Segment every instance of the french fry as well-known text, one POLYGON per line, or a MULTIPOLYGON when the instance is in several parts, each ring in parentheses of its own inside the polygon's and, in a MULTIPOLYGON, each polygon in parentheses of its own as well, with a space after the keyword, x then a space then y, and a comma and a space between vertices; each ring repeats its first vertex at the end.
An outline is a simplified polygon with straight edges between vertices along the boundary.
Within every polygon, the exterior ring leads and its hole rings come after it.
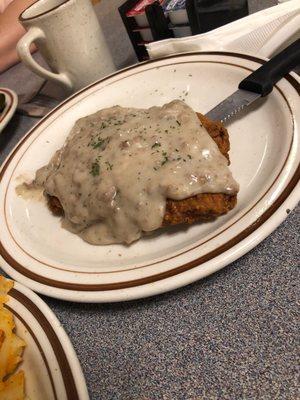
POLYGON ((13 320, 13 316, 8 310, 3 308, 4 309, 0 309, 0 328, 4 333, 4 341, 1 347, 0 354, 0 381, 4 379, 8 373, 8 361, 10 354, 10 347, 12 331, 15 325, 13 320))
POLYGON ((8 292, 13 286, 13 281, 7 280, 4 277, 0 276, 0 400, 24 400, 25 396, 24 389, 24 372, 20 371, 15 374, 13 374, 21 361, 24 348, 26 345, 25 341, 19 337, 14 333, 15 325, 13 315, 8 309, 4 307, 4 303, 8 301, 8 292))
POLYGON ((22 355, 24 348, 26 345, 25 341, 19 337, 14 333, 11 336, 10 347, 10 351, 9 355, 8 360, 7 359, 8 364, 7 368, 8 374, 13 373, 16 368, 21 361, 22 359, 22 355))
POLYGON ((1 348, 4 341, 5 335, 4 331, 0 329, 0 350, 1 352, 1 348))
POLYGON ((3 276, 0 276, 0 308, 4 303, 8 301, 8 297, 7 294, 9 291, 13 286, 13 281, 5 279, 3 276))
POLYGON ((16 374, 9 377, 6 381, 2 382, 0 382, 0 396, 1 400, 22 400, 25 398, 24 387, 24 372, 21 370, 16 374))

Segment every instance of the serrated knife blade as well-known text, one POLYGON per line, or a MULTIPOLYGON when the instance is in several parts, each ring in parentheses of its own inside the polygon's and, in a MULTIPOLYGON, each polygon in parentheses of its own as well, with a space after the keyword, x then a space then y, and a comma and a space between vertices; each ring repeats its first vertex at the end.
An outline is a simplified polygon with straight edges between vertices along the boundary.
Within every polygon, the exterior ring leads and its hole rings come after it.
POLYGON ((223 123, 227 122, 230 118, 252 103, 257 99, 261 97, 261 94, 259 94, 245 90, 239 89, 227 98, 220 103, 205 115, 210 119, 216 121, 220 121, 223 123))
POLYGON ((270 60, 266 62, 259 68, 244 79, 238 86, 238 90, 220 103, 205 115, 210 119, 216 121, 227 122, 232 117, 259 98, 267 96, 272 90, 274 85, 294 68, 300 65, 300 39, 298 39, 270 60))

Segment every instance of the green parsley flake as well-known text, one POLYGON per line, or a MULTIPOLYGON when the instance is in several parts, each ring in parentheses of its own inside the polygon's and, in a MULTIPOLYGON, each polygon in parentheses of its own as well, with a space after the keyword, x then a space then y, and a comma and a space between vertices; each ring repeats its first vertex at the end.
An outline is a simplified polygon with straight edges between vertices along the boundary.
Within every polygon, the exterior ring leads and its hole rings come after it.
POLYGON ((93 162, 91 167, 90 174, 95 177, 99 175, 100 171, 100 167, 98 163, 99 162, 93 162))
POLYGON ((108 161, 105 162, 105 163, 107 166, 107 170, 112 170, 113 166, 113 164, 112 164, 108 161))
POLYGON ((105 150, 107 144, 109 143, 110 139, 111 138, 105 138, 103 139, 99 137, 96 139, 92 139, 92 141, 88 144, 91 145, 93 149, 95 149, 99 148, 101 150, 105 150))
POLYGON ((168 163, 169 159, 166 152, 164 151, 163 150, 162 154, 164 158, 162 162, 161 161, 161 166, 163 166, 167 161, 168 163))

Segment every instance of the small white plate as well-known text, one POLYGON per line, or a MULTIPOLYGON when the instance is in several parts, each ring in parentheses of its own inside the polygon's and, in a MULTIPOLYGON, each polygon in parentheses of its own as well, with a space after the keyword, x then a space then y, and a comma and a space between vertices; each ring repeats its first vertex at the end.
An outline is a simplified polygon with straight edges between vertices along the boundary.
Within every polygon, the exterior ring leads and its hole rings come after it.
POLYGON ((0 113, 0 133, 1 133, 14 114, 18 103, 18 98, 16 93, 10 89, 6 88, 0 88, 0 93, 2 93, 5 95, 5 99, 6 103, 4 110, 0 113))
POLYGON ((9 301, 4 305, 13 313, 16 326, 16 334, 26 341, 26 346, 23 355, 23 360, 18 369, 22 369, 25 374, 25 378, 26 396, 31 400, 88 400, 88 394, 84 377, 82 373, 80 365, 75 352, 69 339, 58 320, 48 306, 34 293, 29 289, 20 284, 15 281, 14 287, 9 293, 9 301))
POLYGON ((263 61, 251 56, 229 53, 200 53, 182 54, 133 66, 93 84, 72 96, 39 122, 15 148, 7 159, 1 171, 0 214, 0 251, 3 269, 11 276, 36 291, 50 296, 74 301, 93 302, 119 301, 155 295, 187 284, 213 273, 244 254, 256 245, 275 229, 286 217, 288 210, 294 207, 299 198, 300 116, 299 78, 293 73, 280 81, 268 98, 260 101, 228 126, 231 145, 230 158, 233 175, 240 184, 237 207, 229 213, 213 222, 162 230, 131 245, 91 246, 75 235, 61 228, 59 219, 50 213, 45 203, 22 199, 16 195, 15 188, 24 177, 33 178, 36 170, 48 162, 53 154, 63 143, 72 126, 77 119, 99 109, 117 104, 124 106, 148 107, 163 104, 177 98, 184 99, 196 111, 205 113, 237 89, 238 83, 252 71, 259 67, 263 61))

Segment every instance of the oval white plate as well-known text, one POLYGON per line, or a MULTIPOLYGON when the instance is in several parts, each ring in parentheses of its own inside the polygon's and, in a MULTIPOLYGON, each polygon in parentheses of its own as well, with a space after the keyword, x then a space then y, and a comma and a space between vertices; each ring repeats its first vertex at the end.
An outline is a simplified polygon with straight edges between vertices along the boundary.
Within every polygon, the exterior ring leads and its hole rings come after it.
POLYGON ((14 114, 15 111, 18 103, 18 98, 16 93, 10 89, 6 88, 0 88, 0 93, 2 93, 5 95, 5 99, 6 103, 4 110, 0 113, 0 134, 14 114))
POLYGON ((20 284, 15 282, 13 289, 9 293, 9 301, 4 305, 13 313, 16 326, 16 334, 25 340, 26 346, 23 355, 23 360, 18 368, 23 370, 25 374, 25 384, 27 397, 31 400, 88 400, 88 394, 84 377, 78 360, 76 354, 68 337, 57 318, 46 304, 34 293, 29 289, 20 284))
POLYGON ((62 229, 59 220, 51 214, 44 203, 22 199, 15 194, 15 187, 24 177, 32 178, 37 168, 47 163, 55 150, 61 146, 75 121, 79 118, 104 107, 115 105, 145 107, 163 104, 175 98, 183 98, 195 110, 205 113, 235 90, 242 79, 260 66, 262 61, 250 56, 227 53, 193 53, 164 58, 128 68, 87 87, 67 100, 36 125, 11 153, 3 167, 1 174, 0 217, 4 222, 0 227, 0 251, 4 270, 13 277, 38 292, 54 297, 76 301, 94 302, 118 301, 144 297, 167 291, 187 284, 215 272, 251 249, 277 227, 286 216, 286 210, 294 207, 299 197, 299 191, 296 187, 299 177, 299 127, 300 121, 299 84, 296 75, 290 75, 279 83, 267 99, 261 101, 229 125, 231 148, 230 155, 233 174, 240 184, 237 208, 214 222, 165 230, 143 239, 129 247, 119 245, 107 246, 92 246, 84 242, 78 237, 62 229))

